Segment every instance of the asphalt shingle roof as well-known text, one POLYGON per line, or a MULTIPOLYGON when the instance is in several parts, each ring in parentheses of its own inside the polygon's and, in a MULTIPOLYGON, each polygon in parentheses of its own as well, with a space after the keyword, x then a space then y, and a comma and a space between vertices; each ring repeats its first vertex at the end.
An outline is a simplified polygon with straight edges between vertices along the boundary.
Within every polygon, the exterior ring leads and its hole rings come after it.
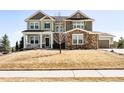
POLYGON ((111 36, 116 37, 114 35, 107 33, 95 31, 92 32, 98 33, 103 36, 111 36))
POLYGON ((38 20, 44 17, 45 15, 40 12, 29 19, 34 20, 38 20))
MULTIPOLYGON (((23 31, 21 32, 44 32, 44 30, 25 30, 23 31)), ((47 30, 45 30, 45 31, 49 31, 47 30)))

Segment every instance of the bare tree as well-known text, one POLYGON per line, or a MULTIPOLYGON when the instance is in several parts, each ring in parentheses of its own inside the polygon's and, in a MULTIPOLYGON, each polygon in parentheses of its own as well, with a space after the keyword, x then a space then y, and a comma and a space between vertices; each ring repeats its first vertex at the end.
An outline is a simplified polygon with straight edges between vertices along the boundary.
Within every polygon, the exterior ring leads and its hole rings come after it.
POLYGON ((62 43, 66 42, 65 41, 65 36, 63 26, 63 20, 61 16, 60 15, 60 11, 58 14, 58 17, 56 17, 56 24, 55 22, 56 26, 56 33, 54 33, 54 40, 58 45, 59 43, 59 53, 61 54, 62 47, 62 43))

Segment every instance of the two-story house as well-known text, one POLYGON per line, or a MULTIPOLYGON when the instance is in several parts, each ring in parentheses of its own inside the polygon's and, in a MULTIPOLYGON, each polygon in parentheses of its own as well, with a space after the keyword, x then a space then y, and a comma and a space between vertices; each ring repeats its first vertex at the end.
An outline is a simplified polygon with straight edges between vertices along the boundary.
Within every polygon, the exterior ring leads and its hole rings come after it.
MULTIPOLYGON (((22 32, 24 37, 24 47, 25 49, 38 48, 57 48, 57 43, 55 40, 57 32, 58 33, 62 32, 64 35, 64 41, 62 44, 64 49, 89 49, 106 48, 110 48, 113 43, 113 40, 114 36, 107 33, 93 31, 93 23, 94 19, 91 18, 87 16, 87 15, 80 11, 76 11, 76 12, 69 16, 50 16, 46 14, 41 11, 38 11, 32 15, 25 20, 25 21, 27 24, 27 30, 25 30, 22 32)), ((58 39, 59 41, 59 38, 58 39)))

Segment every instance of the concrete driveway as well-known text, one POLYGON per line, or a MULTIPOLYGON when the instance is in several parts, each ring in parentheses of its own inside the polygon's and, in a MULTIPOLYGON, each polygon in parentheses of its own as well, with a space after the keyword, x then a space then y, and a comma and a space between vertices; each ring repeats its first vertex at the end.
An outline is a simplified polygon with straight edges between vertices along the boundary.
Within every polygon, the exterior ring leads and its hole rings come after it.
POLYGON ((55 71, 0 71, 0 77, 48 77, 46 78, 51 77, 124 77, 124 70, 59 70, 55 71))
POLYGON ((102 49, 100 50, 105 50, 109 51, 114 50, 115 53, 124 54, 124 49, 102 49))

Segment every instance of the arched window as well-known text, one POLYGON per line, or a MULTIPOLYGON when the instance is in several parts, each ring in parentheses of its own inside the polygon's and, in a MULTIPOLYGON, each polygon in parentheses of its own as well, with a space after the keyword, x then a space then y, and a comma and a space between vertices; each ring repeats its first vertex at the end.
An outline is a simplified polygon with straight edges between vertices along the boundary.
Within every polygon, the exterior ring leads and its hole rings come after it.
POLYGON ((58 32, 59 31, 59 27, 57 25, 56 27, 56 31, 58 32))
POLYGON ((60 31, 62 32, 63 31, 63 27, 61 25, 60 31))
POLYGON ((60 32, 58 31, 62 32, 63 30, 63 26, 59 25, 57 26, 56 27, 56 32, 60 32))

